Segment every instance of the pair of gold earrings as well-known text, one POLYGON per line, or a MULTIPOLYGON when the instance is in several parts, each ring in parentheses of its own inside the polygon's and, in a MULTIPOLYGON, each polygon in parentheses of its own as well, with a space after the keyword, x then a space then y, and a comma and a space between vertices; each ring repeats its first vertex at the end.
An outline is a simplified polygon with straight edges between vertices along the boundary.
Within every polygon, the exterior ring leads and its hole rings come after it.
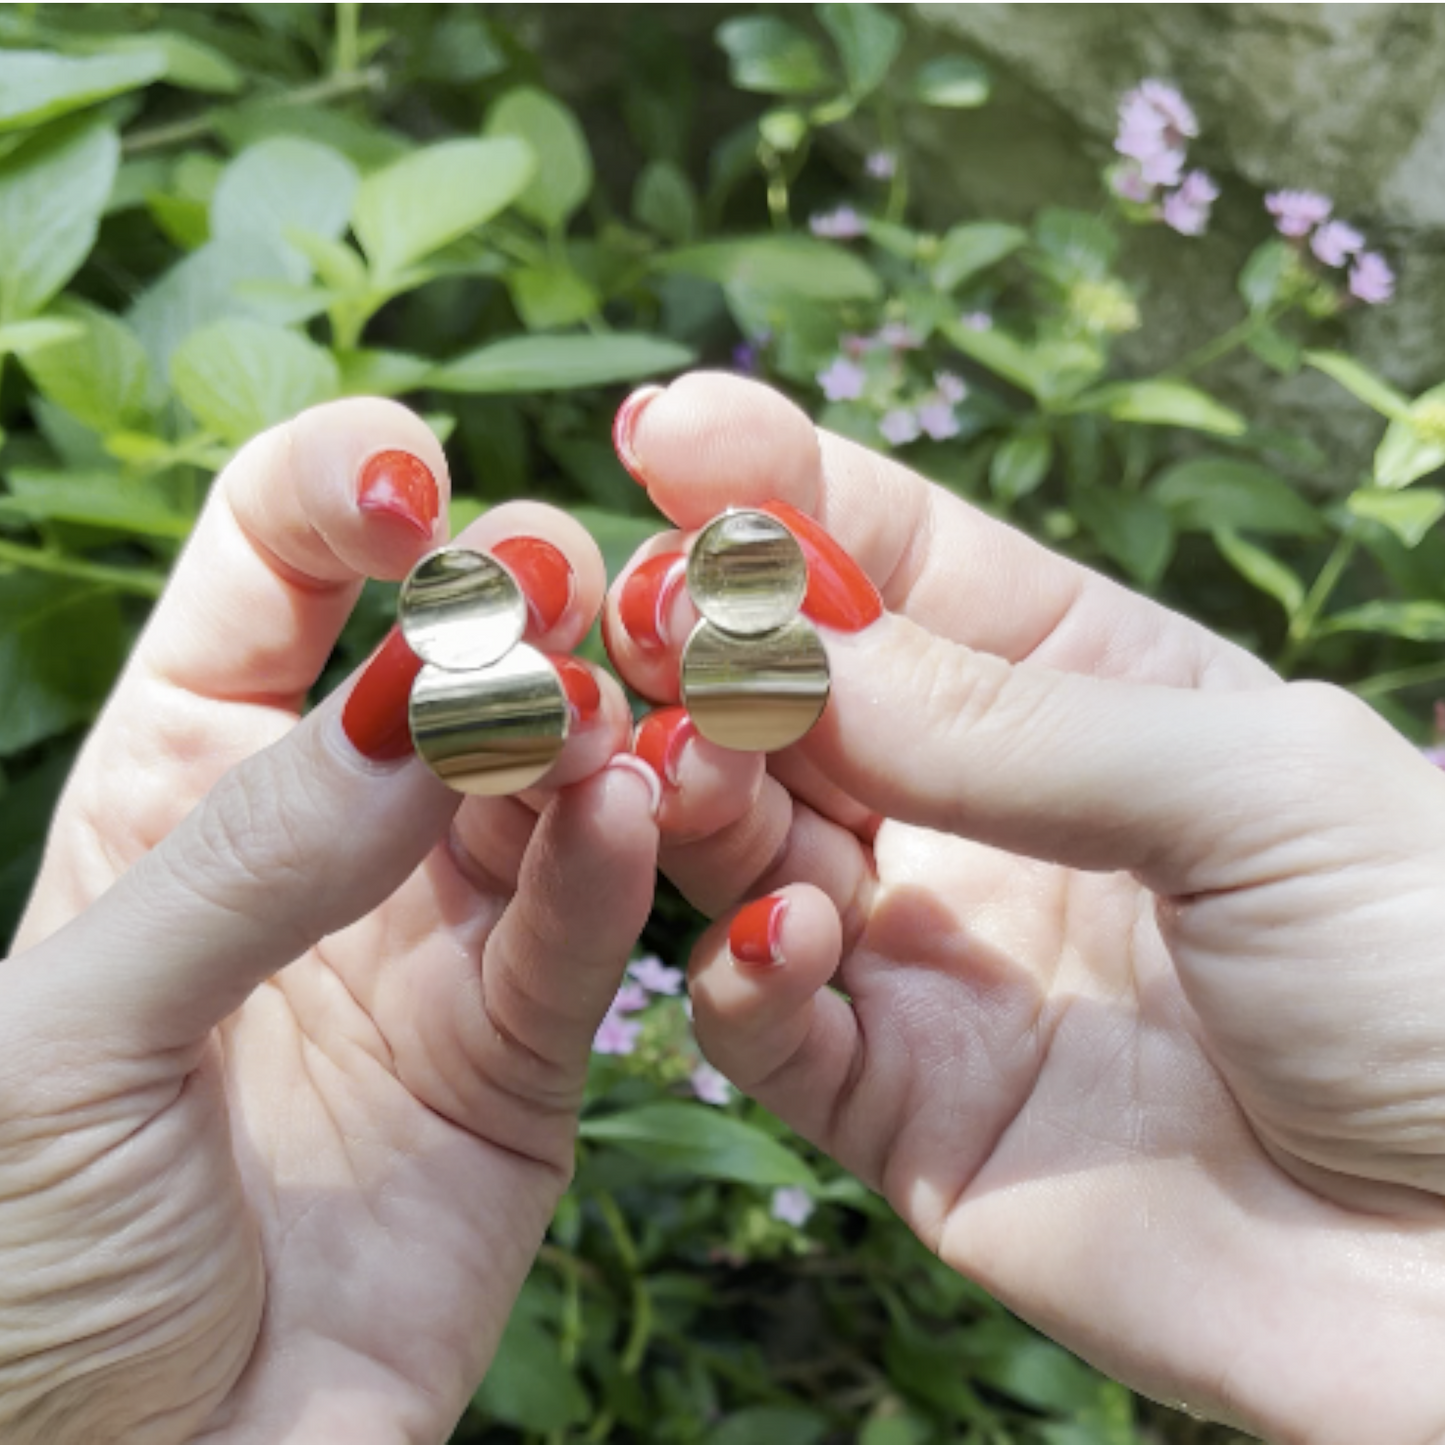
MULTIPOLYGON (((571 713, 560 679, 544 655, 521 641, 527 621, 527 602, 513 575, 491 556, 446 546, 421 559, 400 589, 400 631, 424 664, 412 686, 408 718, 416 752, 440 779, 464 794, 503 795, 526 789, 547 773, 567 740, 571 713)), ((767 512, 731 509, 710 522, 696 538, 687 561, 686 586, 700 617, 682 652, 681 695, 701 736, 729 749, 772 752, 802 739, 818 720, 828 699, 830 683, 827 657, 815 629, 800 613, 808 582, 807 558, 790 530, 767 512)))

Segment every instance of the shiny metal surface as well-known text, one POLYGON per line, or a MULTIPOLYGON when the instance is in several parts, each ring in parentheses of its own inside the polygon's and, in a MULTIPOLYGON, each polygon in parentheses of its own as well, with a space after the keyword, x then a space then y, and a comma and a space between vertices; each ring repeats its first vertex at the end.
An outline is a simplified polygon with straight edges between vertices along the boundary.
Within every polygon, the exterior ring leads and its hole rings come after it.
POLYGON ((527 600, 506 568, 489 556, 461 548, 447 546, 422 558, 402 585, 399 602, 399 622, 403 634, 413 651, 432 667, 457 671, 486 667, 509 653, 521 641, 527 622, 527 600))
POLYGON ((724 631, 705 620, 697 625, 683 650, 681 676, 682 698, 700 734, 721 746, 742 751, 775 751, 798 741, 811 729, 825 707, 831 687, 827 657, 816 631, 806 619, 796 618, 760 637, 740 637, 724 631))
POLYGON ((783 626, 797 614, 807 587, 807 563, 801 548, 789 530, 769 514, 748 509, 723 513, 704 528, 695 541, 687 566, 687 585, 693 601, 704 618, 725 631, 740 636, 757 636, 783 626))
POLYGON ((558 673, 539 651, 520 643, 497 662, 483 670, 453 671, 429 665, 422 669, 412 687, 409 712, 410 729, 419 756, 449 786, 464 793, 497 796, 517 792, 537 782, 553 764, 567 739, 571 715, 558 673))

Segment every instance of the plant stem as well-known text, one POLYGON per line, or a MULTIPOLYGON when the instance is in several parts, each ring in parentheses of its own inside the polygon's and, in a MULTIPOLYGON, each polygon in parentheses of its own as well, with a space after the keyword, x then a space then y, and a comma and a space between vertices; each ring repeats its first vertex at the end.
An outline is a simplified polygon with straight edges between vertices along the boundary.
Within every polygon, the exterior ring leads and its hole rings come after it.
POLYGON ((0 541, 0 562, 27 569, 101 584, 152 598, 159 597, 166 584, 165 575, 148 570, 113 567, 88 562, 61 552, 36 548, 0 541))
MULTIPOLYGON (((269 106, 285 108, 325 103, 366 91, 380 91, 385 85, 386 73, 379 65, 338 75, 264 98, 269 106)), ((188 119, 137 131, 123 140, 122 155, 130 157, 204 138, 214 130, 218 119, 229 107, 209 110, 188 119)))
POLYGON ((1189 375, 1211 364, 1247 342, 1260 330, 1271 323, 1278 311, 1272 307, 1262 312, 1251 314, 1218 336, 1189 353, 1163 374, 1168 377, 1181 377, 1189 375))
POLYGON ((1358 544, 1353 527, 1348 527, 1340 536, 1317 576, 1298 611, 1290 621, 1287 643, 1276 665, 1283 676, 1288 676, 1312 637, 1314 626, 1353 556, 1358 544))
POLYGON ((336 7, 336 31, 334 68, 336 76, 345 76, 354 73, 360 66, 360 5, 357 0, 340 0, 336 7))
POLYGON ((612 1236, 617 1252, 629 1274, 637 1274, 640 1263, 636 1246, 621 1210, 612 1195, 606 1191, 598 1191, 593 1198, 612 1236))
POLYGON ((1375 675, 1354 685, 1353 689, 1360 697, 1369 698, 1412 687, 1445 681, 1445 662, 1433 662, 1375 675))

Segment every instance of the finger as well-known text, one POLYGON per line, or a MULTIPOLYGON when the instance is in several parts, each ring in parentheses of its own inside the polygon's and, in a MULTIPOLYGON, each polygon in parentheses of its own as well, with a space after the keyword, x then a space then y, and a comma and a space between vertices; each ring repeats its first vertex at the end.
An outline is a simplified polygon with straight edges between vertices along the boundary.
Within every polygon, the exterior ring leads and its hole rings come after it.
POLYGON ((659 828, 667 848, 712 836, 754 805, 763 781, 764 761, 761 756, 723 748, 701 737, 684 707, 665 707, 650 712, 637 724, 632 737, 632 752, 649 766, 662 783, 659 828))
POLYGON ((732 919, 709 930, 698 943, 691 963, 689 985, 696 1035, 706 1057, 739 1088, 785 1117, 794 1129, 822 1147, 835 1147, 828 1137, 830 1119, 863 1057, 863 1039, 850 1003, 826 986, 841 963, 842 939, 838 915, 823 894, 804 886, 791 886, 749 904, 732 919))
POLYGON ((683 530, 695 530, 724 508, 780 500, 815 518, 857 559, 890 608, 947 637, 1013 661, 1031 657, 1067 670, 1187 686, 1259 686, 1274 679, 1261 663, 1197 625, 1040 546, 898 464, 852 442, 815 429, 802 410, 760 383, 721 374, 697 373, 625 406, 618 424, 619 453, 648 488, 652 500, 683 530))
POLYGON ((699 617, 685 586, 685 539, 682 533, 668 532, 652 538, 641 547, 612 585, 603 614, 603 640, 612 663, 633 690, 654 703, 675 703, 680 700, 679 652, 699 617))

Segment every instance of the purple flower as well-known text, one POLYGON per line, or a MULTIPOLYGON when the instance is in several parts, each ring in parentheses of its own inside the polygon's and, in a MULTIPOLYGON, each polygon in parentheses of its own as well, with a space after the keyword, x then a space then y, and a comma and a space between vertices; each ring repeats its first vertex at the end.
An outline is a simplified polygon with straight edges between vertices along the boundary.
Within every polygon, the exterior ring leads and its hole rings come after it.
POLYGON ((772 1218, 800 1229, 814 1212, 814 1204, 807 1191, 799 1186, 775 1188, 771 1200, 770 1211, 772 1218))
POLYGON ((1351 294, 1364 303, 1374 305, 1385 303, 1393 298, 1396 275, 1388 264, 1378 253, 1362 251, 1357 256, 1349 273, 1348 284, 1351 294))
POLYGON ((1183 148, 1162 150, 1140 160, 1140 175, 1142 180, 1151 186, 1172 186, 1179 183, 1186 155, 1183 148))
POLYGON ((1282 190, 1265 195, 1265 207, 1275 219, 1276 228, 1281 235, 1291 238, 1299 238, 1308 234, 1311 229, 1327 220, 1331 213, 1333 204, 1330 198, 1320 194, 1301 190, 1282 190))
POLYGON ((985 332, 991 330, 993 326, 993 319, 989 313, 982 311, 975 311, 962 314, 959 322, 965 329, 977 332, 985 332))
POLYGON ((894 350, 916 349, 922 344, 918 335, 905 323, 893 321, 884 324, 876 334, 875 339, 878 344, 894 350))
POLYGON ((746 375, 756 374, 760 357, 760 348, 752 342, 742 342, 735 346, 732 353, 733 369, 746 375))
POLYGON ((941 441, 957 435, 960 430, 960 424, 951 404, 943 400, 931 400, 918 407, 917 416, 917 423, 931 439, 941 441))
POLYGON ((841 240, 852 239, 863 235, 866 229, 865 221, 853 207, 844 205, 830 212, 814 214, 810 219, 809 225, 812 233, 819 238, 841 240))
POLYGON ((865 171, 869 177, 879 180, 890 180, 895 176, 897 169, 897 157, 893 152, 886 150, 879 150, 868 154, 865 163, 865 171))
POLYGON ((1321 225, 1310 241, 1311 249, 1317 258, 1327 266, 1336 267, 1343 266, 1349 257, 1361 249, 1364 244, 1364 236, 1346 222, 1334 220, 1321 225))
POLYGON ((1144 79, 1138 88, 1138 93, 1163 119, 1167 127, 1182 137, 1195 137, 1198 133, 1198 124, 1195 115, 1177 88, 1157 79, 1144 79))
POLYGON ((639 982, 624 982, 618 990, 610 1009, 620 1015, 637 1012, 647 1007, 651 999, 647 991, 639 982))
POLYGON ((608 1010, 594 1038, 593 1051, 599 1054, 621 1056, 629 1055, 634 1051, 642 1026, 640 1022, 626 1018, 616 1010, 615 1006, 608 1010))
POLYGON ((658 956, 649 955, 628 964, 627 972, 632 980, 650 993, 671 996, 676 996, 682 990, 683 974, 681 970, 666 966, 658 956))
POLYGON ((1142 168, 1137 161, 1129 161, 1111 168, 1108 177, 1108 183, 1114 194, 1124 200, 1145 204, 1153 198, 1154 187, 1144 179, 1142 168))
POLYGON ((885 414, 879 424, 879 431, 886 441, 895 446, 905 445, 917 439, 920 434, 920 424, 917 416, 909 409, 894 409, 885 414))
POLYGON ((729 1101, 732 1089, 730 1083, 717 1069, 704 1062, 699 1064, 690 1074, 690 1082, 694 1095, 702 1102, 716 1106, 725 1106, 729 1101))
POLYGON ((1445 770, 1445 746, 1430 747, 1422 750, 1422 755, 1426 761, 1445 770))
MULTIPOLYGON (((1158 80, 1145 80, 1136 89, 1126 92, 1121 98, 1118 115, 1119 123, 1114 145, 1119 153, 1143 163, 1146 178, 1150 177, 1150 165, 1164 155, 1177 154, 1178 165, 1182 166, 1185 142, 1198 133, 1197 119, 1177 89, 1158 80)), ((1172 184, 1177 175, 1177 166, 1175 176, 1155 183, 1172 184)))
POLYGON ((1165 197, 1161 212, 1163 221, 1178 233, 1193 236, 1201 235, 1206 228, 1212 204, 1219 194, 1218 187, 1205 172, 1196 169, 1186 176, 1177 190, 1165 197))
POLYGON ((839 356, 824 370, 817 374, 816 379, 828 401, 834 402, 855 400, 862 396, 867 378, 864 368, 855 362, 839 356))
POLYGON ((934 385, 939 396, 948 403, 956 404, 962 401, 968 394, 968 388, 963 379, 950 372, 943 371, 934 373, 934 385))

